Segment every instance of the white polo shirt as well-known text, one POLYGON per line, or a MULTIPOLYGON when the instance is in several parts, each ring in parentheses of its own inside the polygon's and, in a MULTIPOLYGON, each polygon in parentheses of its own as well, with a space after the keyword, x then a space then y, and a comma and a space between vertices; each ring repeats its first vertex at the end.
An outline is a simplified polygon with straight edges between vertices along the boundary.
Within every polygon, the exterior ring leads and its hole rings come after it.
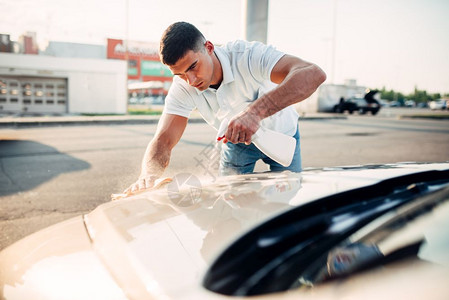
MULTIPOLYGON (((270 79, 271 72, 274 66, 284 54, 273 47, 265 45, 259 42, 248 42, 239 40, 227 44, 221 47, 216 47, 215 52, 221 64, 223 71, 223 81, 217 90, 211 88, 201 91, 191 86, 179 77, 175 76, 165 101, 164 113, 179 115, 187 118, 195 107, 208 124, 218 130, 222 119, 226 117, 229 119, 234 115, 243 110, 242 107, 256 100, 262 95, 276 86, 270 79)), ((294 107, 290 106, 263 120, 261 125, 267 128, 292 136, 296 133, 299 116, 294 107)))

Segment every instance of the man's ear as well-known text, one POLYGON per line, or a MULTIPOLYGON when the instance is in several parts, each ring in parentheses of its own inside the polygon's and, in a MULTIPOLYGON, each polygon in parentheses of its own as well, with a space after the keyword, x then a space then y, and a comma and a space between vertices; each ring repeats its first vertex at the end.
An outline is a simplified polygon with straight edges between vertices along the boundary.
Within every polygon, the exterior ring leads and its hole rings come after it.
POLYGON ((212 54, 214 50, 214 46, 212 42, 208 41, 206 41, 204 45, 206 50, 208 54, 212 54))

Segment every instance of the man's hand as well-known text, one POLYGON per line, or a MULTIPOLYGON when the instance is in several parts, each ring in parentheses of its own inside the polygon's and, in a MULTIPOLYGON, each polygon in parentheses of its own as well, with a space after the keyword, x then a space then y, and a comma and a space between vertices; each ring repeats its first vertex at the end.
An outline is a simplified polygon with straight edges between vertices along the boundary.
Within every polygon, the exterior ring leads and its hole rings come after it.
POLYGON ((156 176, 150 176, 148 180, 148 178, 141 178, 124 191, 124 193, 120 194, 112 194, 111 197, 112 201, 117 200, 125 198, 129 196, 132 196, 148 190, 151 189, 155 189, 160 188, 163 184, 172 182, 172 178, 167 177, 163 178, 159 178, 155 180, 150 179, 152 178, 156 178, 156 176), (152 186, 151 182, 153 182, 152 186))
POLYGON ((251 144, 251 139, 254 133, 259 129, 260 125, 261 118, 255 113, 250 113, 247 109, 237 115, 229 122, 227 130, 223 142, 225 143, 229 141, 235 144, 238 143, 244 143, 247 145, 251 144))
POLYGON ((166 167, 168 166, 172 149, 179 141, 186 127, 188 118, 164 113, 160 118, 156 134, 152 141, 148 145, 143 158, 141 172, 138 180, 129 186, 124 192, 126 195, 132 195, 153 188, 157 179, 161 177, 166 167))
POLYGON ((130 195, 136 194, 152 188, 154 187, 155 183, 155 182, 158 178, 157 176, 147 175, 145 176, 140 176, 138 180, 128 187, 124 192, 125 194, 130 195))

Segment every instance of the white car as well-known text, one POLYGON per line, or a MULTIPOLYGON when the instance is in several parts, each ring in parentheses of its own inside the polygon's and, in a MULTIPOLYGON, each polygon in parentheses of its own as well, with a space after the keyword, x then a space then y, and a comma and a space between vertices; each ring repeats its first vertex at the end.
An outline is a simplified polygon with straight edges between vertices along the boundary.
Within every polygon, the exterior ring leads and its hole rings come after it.
POLYGON ((300 173, 267 173, 225 177, 207 184, 192 174, 179 174, 170 182, 155 190, 103 204, 90 213, 61 223, 31 235, 0 252, 0 299, 96 299, 297 299, 449 299, 449 163, 419 164, 408 163, 317 169, 310 169, 300 173))
POLYGON ((442 110, 446 109, 446 100, 436 100, 434 101, 430 101, 429 106, 431 110, 442 110))

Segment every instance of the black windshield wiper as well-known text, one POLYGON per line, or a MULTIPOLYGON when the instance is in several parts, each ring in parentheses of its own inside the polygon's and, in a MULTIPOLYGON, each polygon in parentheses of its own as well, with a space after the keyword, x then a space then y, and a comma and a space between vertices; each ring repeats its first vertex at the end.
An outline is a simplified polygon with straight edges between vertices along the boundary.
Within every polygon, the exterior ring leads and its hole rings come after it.
POLYGON ((434 189, 429 187, 443 185, 449 181, 449 171, 428 171, 389 179, 370 186, 348 191, 323 198, 295 208, 276 217, 257 227, 238 240, 225 251, 212 265, 204 278, 203 285, 209 290, 228 295, 255 295, 286 290, 314 263, 323 259, 324 255, 333 247, 364 226, 388 212, 396 209, 426 194, 432 193, 434 189))

